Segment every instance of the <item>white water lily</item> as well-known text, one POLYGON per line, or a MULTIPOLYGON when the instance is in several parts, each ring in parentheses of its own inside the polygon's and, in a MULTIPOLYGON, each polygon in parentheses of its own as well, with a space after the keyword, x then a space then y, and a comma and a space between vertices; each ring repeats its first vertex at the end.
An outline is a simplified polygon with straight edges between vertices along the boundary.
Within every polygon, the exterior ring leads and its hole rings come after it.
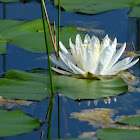
POLYGON ((84 43, 83 43, 79 34, 77 34, 76 37, 75 46, 72 42, 70 37, 69 42, 71 52, 68 51, 62 43, 61 40, 59 43, 61 50, 59 53, 60 57, 58 61, 55 56, 56 55, 51 55, 51 61, 55 64, 62 69, 55 68, 51 68, 55 71, 62 74, 66 75, 77 74, 81 74, 83 75, 88 72, 92 73, 94 75, 113 75, 123 70, 125 70, 136 64, 139 60, 140 59, 137 59, 133 61, 133 57, 128 57, 118 62, 117 62, 126 48, 126 43, 124 43, 122 47, 116 52, 117 41, 116 37, 113 42, 109 39, 108 35, 106 35, 101 43, 100 42, 98 38, 94 36, 90 39, 91 38, 87 35, 85 36, 84 43))

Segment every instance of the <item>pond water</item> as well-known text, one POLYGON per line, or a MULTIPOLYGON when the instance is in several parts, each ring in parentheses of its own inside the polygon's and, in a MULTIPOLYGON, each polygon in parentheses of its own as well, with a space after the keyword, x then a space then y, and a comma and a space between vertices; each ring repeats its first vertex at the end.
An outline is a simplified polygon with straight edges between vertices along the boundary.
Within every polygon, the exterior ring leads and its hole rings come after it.
MULTIPOLYGON (((60 94, 56 94, 53 98, 53 103, 50 98, 44 99, 43 101, 33 102, 27 105, 13 104, 2 104, 0 108, 9 110, 20 109, 25 113, 35 118, 40 119, 41 123, 40 127, 29 133, 19 135, 15 136, 3 137, 0 138, 2 140, 19 140, 32 139, 36 140, 43 139, 52 139, 79 138, 87 138, 85 132, 91 132, 86 134, 94 139, 99 139, 95 136, 92 136, 92 133, 102 128, 102 127, 106 122, 98 123, 104 119, 99 117, 102 116, 100 109, 104 109, 104 112, 108 112, 105 109, 111 109, 113 114, 111 118, 114 119, 118 116, 129 115, 134 115, 140 111, 140 92, 139 88, 140 84, 137 84, 137 90, 125 93, 118 96, 107 99, 87 100, 73 100, 60 94), (92 114, 90 114, 89 109, 94 110, 100 110, 97 116, 99 119, 90 121, 90 117, 92 117, 92 114), (83 109, 88 111, 83 115, 87 115, 89 112, 89 118, 82 118, 79 113, 77 118, 74 112, 80 113, 83 109), (47 120, 46 119, 47 113, 50 105, 50 114, 47 120)), ((133 18, 129 18, 127 14, 130 10, 130 8, 124 8, 95 15, 78 14, 73 12, 61 11, 61 26, 72 25, 76 27, 90 29, 87 33, 91 36, 95 34, 97 36, 102 39, 107 33, 112 40, 117 37, 118 42, 122 43, 125 42, 131 43, 132 41, 135 45, 135 48, 138 52, 140 48, 139 39, 139 23, 139 19, 133 18)), ((49 67, 46 63, 46 53, 33 53, 25 50, 17 46, 12 44, 7 44, 7 52, 6 56, 0 54, 0 73, 2 74, 6 71, 12 70, 13 69, 25 71, 34 69, 38 68, 42 68, 46 69, 49 67), (5 67, 4 65, 4 61, 6 57, 5 67)), ((16 3, 0 3, 0 18, 3 19, 3 14, 4 6, 6 6, 6 19, 21 20, 33 20, 41 17, 40 3, 36 1, 32 1, 28 3, 14 2, 16 3)), ((46 4, 51 24, 55 20, 57 27, 58 16, 58 11, 57 7, 54 7, 53 3, 49 1, 46 1, 46 4)), ((140 67, 139 69, 140 62, 130 69, 132 69, 134 74, 139 80, 140 74, 140 67)), ((132 46, 128 44, 127 51, 132 51, 132 46)), ((108 119, 110 118, 107 114, 108 119)), ((96 118, 96 114, 94 117, 96 118)))

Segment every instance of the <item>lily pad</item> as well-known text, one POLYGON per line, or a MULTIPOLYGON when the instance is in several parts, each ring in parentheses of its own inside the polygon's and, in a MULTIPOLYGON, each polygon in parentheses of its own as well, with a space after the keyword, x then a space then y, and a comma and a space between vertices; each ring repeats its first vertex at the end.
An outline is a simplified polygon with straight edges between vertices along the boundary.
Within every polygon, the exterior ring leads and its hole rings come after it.
POLYGON ((4 2, 8 3, 13 2, 19 2, 21 0, 0 0, 0 2, 4 2))
POLYGON ((140 125, 140 116, 136 115, 137 116, 129 116, 124 119, 123 119, 119 121, 116 122, 118 122, 125 126, 125 124, 129 126, 129 125, 133 125, 134 126, 130 127, 132 129, 125 129, 109 128, 105 128, 101 130, 100 129, 97 133, 97 136, 102 140, 112 140, 112 139, 116 140, 120 139, 119 140, 137 139, 140 139, 140 129, 138 129, 138 128, 140 125), (135 129, 135 125, 136 127, 137 129, 135 129))
MULTIPOLYGON (((103 1, 105 0, 87 0, 89 1, 81 0, 70 0, 72 1, 66 0, 61 0, 60 5, 64 10, 69 11, 81 13, 88 14, 100 14, 98 13, 106 12, 112 10, 123 8, 130 7, 132 7, 132 14, 130 10, 129 16, 132 17, 136 17, 138 16, 139 18, 139 11, 138 6, 140 5, 140 1, 138 0, 109 0, 103 1)), ((54 5, 57 6, 58 6, 58 0, 54 0, 54 5)))
MULTIPOLYGON (((55 90, 72 99, 95 99, 102 98, 110 96, 115 96, 124 92, 128 90, 128 86, 127 85, 123 80, 122 78, 118 78, 109 80, 98 80, 82 79, 78 79, 73 77, 57 75, 53 75, 54 88, 55 90)), ((33 73, 24 72, 16 70, 11 70, 5 74, 5 78, 0 78, 0 96, 2 96, 6 98, 16 99, 35 100, 41 100, 51 95, 49 80, 49 75, 45 74, 33 73)))
POLYGON ((127 117, 127 118, 120 121, 117 121, 120 123, 132 125, 140 126, 140 116, 129 116, 131 117, 127 117))
MULTIPOLYGON (((46 50, 44 36, 42 19, 38 19, 31 21, 27 21, 11 20, 3 19, 1 20, 0 21, 0 54, 6 53, 6 45, 7 43, 11 43, 20 47, 21 47, 26 50, 30 51, 34 53, 39 53, 46 52, 46 50)), ((60 34, 61 40, 66 47, 67 48, 69 48, 69 38, 72 38, 73 42, 75 42, 75 38, 76 34, 80 34, 84 39, 84 33, 77 30, 74 26, 70 25, 61 28, 60 34)), ((47 28, 48 44, 50 48, 51 53, 52 52, 54 51, 51 39, 48 28, 46 27, 47 28)), ((56 29, 56 36, 57 34, 57 27, 56 29)))
POLYGON ((136 130, 122 129, 109 128, 105 128, 101 130, 100 129, 97 133, 97 136, 102 140, 113 140, 111 139, 116 140, 133 140, 131 139, 139 140, 140 138, 140 130, 136 130))
POLYGON ((136 7, 132 8, 130 14, 129 12, 129 17, 131 17, 140 18, 140 13, 139 15, 140 11, 140 6, 138 7, 136 7))
POLYGON ((113 96, 116 96, 126 91, 128 91, 128 87, 127 85, 122 78, 119 77, 115 79, 107 80, 98 80, 82 79, 78 79, 73 77, 63 76, 56 76, 54 82, 55 87, 57 91, 72 99, 96 99, 113 96))
POLYGON ((15 99, 33 100, 37 100, 38 101, 43 100, 43 99, 51 96, 51 91, 46 87, 49 87, 49 76, 44 77, 44 75, 38 74, 34 74, 20 71, 12 70, 5 74, 5 78, 0 78, 0 96, 3 96, 4 98, 15 99))
POLYGON ((25 113, 18 109, 11 111, 4 110, 0 109, 0 137, 11 136, 22 134, 30 132, 32 132, 35 128, 40 127, 40 123, 39 120, 29 116, 25 114, 25 113))

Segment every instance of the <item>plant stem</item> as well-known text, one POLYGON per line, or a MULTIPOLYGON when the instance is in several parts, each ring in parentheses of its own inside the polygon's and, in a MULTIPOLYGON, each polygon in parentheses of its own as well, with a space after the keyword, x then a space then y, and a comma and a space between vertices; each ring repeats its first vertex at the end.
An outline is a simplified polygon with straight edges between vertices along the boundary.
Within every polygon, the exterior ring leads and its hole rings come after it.
POLYGON ((58 92, 58 137, 60 140, 61 135, 60 137, 60 97, 58 92))
POLYGON ((55 24, 55 20, 54 23, 54 37, 55 47, 56 45, 56 33, 55 24))
POLYGON ((53 83, 52 72, 51 67, 50 54, 50 53, 47 41, 47 37, 46 24, 45 15, 44 11, 43 4, 42 0, 41 0, 41 4, 42 14, 43 23, 44 33, 45 40, 46 48, 48 59, 49 68, 49 72, 50 76, 49 74, 50 78, 50 83, 52 94, 54 94, 53 83))
MULTIPOLYGON (((6 72, 6 54, 3 54, 3 71, 6 72)), ((6 19, 6 3, 3 3, 3 19, 6 19)), ((6 48, 6 50, 7 50, 7 49, 6 48)))
POLYGON ((53 108, 53 104, 54 96, 52 95, 50 99, 49 112, 48 125, 47 139, 49 140, 50 138, 51 124, 52 112, 53 108))
POLYGON ((3 54, 3 71, 6 72, 6 54, 3 54))
POLYGON ((3 19, 6 19, 6 3, 3 3, 3 19))
POLYGON ((60 0, 58 0, 58 8, 59 6, 58 11, 58 53, 60 50, 59 42, 60 40, 60 11, 61 13, 60 8, 60 0))
POLYGON ((57 50, 54 40, 52 33, 51 27, 48 16, 45 4, 44 0, 41 0, 42 4, 42 5, 44 8, 45 13, 47 21, 50 34, 54 48, 55 54, 57 59, 58 59, 57 50))

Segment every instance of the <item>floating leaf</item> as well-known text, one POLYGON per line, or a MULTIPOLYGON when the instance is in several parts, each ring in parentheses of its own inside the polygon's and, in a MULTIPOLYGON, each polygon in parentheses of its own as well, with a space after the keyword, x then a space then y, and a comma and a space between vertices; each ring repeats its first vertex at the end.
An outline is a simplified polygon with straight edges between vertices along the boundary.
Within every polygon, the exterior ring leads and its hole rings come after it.
POLYGON ((68 98, 77 99, 97 99, 112 96, 117 96, 117 95, 122 93, 129 90, 126 84, 123 79, 119 77, 115 79, 107 80, 98 80, 82 79, 78 79, 73 77, 63 76, 55 76, 54 82, 56 90, 64 95, 70 97, 68 98))
MULTIPOLYGON (((117 77, 119 78, 108 80, 98 80, 82 79, 78 79, 73 77, 57 75, 53 75, 54 86, 55 90, 56 90, 66 96, 73 99, 95 99, 102 98, 110 96, 115 96, 124 92, 128 90, 128 88, 126 84, 123 80, 124 79, 117 77)), ((6 98, 16 99, 37 100, 41 100, 51 95, 49 81, 49 77, 47 74, 31 73, 14 70, 11 70, 5 74, 5 78, 0 78, 0 96, 2 96, 6 98)))
POLYGON ((129 17, 131 17, 140 18, 140 13, 139 15, 140 11, 140 7, 134 7, 133 9, 132 7, 130 14, 129 12, 129 17))
MULTIPOLYGON (((80 138, 69 138, 67 139, 49 139, 52 140, 81 140, 80 138)), ((93 139, 83 139, 82 137, 82 140, 92 140, 93 139)))
POLYGON ((29 116, 24 113, 20 110, 18 109, 11 111, 4 110, 0 109, 0 137, 11 136, 22 134, 30 132, 32 132, 35 128, 40 127, 40 123, 39 120, 29 116))
POLYGON ((51 91, 46 87, 49 87, 49 79, 46 79, 50 77, 49 76, 44 77, 44 75, 40 74, 34 74, 20 71, 12 70, 5 74, 5 78, 0 78, 0 96, 3 96, 4 98, 17 99, 32 100, 36 100, 38 101, 48 97, 51 96, 51 91))
POLYGON ((14 2, 19 2, 21 0, 0 0, 0 2, 7 2, 5 3, 14 2))
MULTIPOLYGON (((132 11, 130 11, 129 16, 132 17, 140 17, 139 13, 140 9, 138 6, 139 6, 140 2, 139 0, 131 1, 133 0, 105 0, 107 1, 101 0, 88 0, 88 2, 84 0, 70 0, 72 1, 66 0, 61 0, 61 3, 60 4, 63 9, 67 11, 71 11, 80 13, 89 14, 96 14, 108 11, 122 8, 131 7, 134 7, 134 9, 132 8, 132 11)), ((58 4, 58 0, 54 0, 54 5, 57 6, 58 4)))
POLYGON ((140 123, 140 116, 136 115, 137 116, 132 116, 124 117, 126 118, 118 121, 116 121, 122 124, 122 126, 120 126, 120 129, 114 128, 105 128, 101 130, 100 129, 97 133, 97 136, 102 140, 112 140, 110 139, 119 140, 117 139, 121 140, 136 139, 140 139, 140 127, 139 129, 140 123), (124 124, 126 125, 123 125, 124 124))
POLYGON ((122 120, 118 121, 120 123, 132 125, 140 126, 140 116, 130 116, 122 120))
MULTIPOLYGON (((0 20, 0 54, 6 53, 6 45, 7 43, 11 43, 18 46, 23 48, 29 51, 36 53, 46 52, 44 37, 42 22, 42 19, 38 19, 31 21, 24 21, 12 20, 2 19, 4 20, 0 20)), ((68 49, 69 47, 69 38, 73 38, 72 39, 74 43, 75 39, 76 34, 80 34, 82 37, 83 39, 85 34, 77 30, 74 26, 70 25, 69 26, 63 27, 61 28, 60 32, 61 40, 68 49)), ((47 30, 48 42, 50 49, 51 53, 52 52, 54 51, 51 39, 48 28, 46 26, 47 30)), ((56 30, 56 35, 57 33, 57 28, 56 30)))
POLYGON ((137 140, 140 139, 140 130, 136 130, 122 129, 109 128, 105 128, 101 130, 100 129, 97 133, 97 136, 102 140, 113 140, 111 139, 116 140, 133 140, 131 139, 135 140, 133 139, 137 140))

